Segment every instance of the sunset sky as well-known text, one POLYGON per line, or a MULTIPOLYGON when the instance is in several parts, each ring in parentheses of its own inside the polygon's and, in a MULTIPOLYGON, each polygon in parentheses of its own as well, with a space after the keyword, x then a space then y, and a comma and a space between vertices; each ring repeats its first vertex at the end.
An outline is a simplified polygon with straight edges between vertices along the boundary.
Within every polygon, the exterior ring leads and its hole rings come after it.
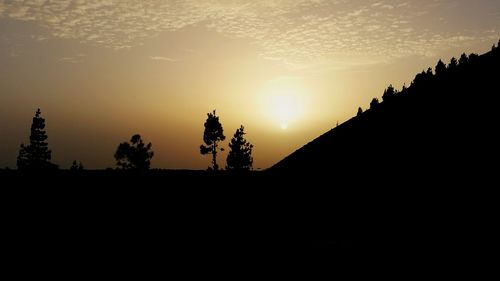
MULTIPOLYGON (((249 141, 254 144, 254 168, 267 168, 324 132, 355 115, 359 106, 365 109, 373 97, 380 97, 389 83, 399 88, 410 83, 416 73, 435 65, 440 58, 446 61, 465 52, 485 53, 500 37, 500 0, 267 0, 263 1, 157 0, 0 0, 0 167, 15 168, 20 142, 28 143, 32 117, 39 106, 42 110, 54 163, 68 169, 74 159, 82 162, 86 168, 97 169, 116 166, 113 156, 119 143, 138 133, 148 142, 152 142, 155 155, 152 161, 152 168, 203 169, 210 165, 210 157, 199 154, 206 114, 216 108, 226 136, 225 148, 237 128, 243 123, 249 141)), ((220 155, 219 161, 224 167, 227 151, 220 155)))

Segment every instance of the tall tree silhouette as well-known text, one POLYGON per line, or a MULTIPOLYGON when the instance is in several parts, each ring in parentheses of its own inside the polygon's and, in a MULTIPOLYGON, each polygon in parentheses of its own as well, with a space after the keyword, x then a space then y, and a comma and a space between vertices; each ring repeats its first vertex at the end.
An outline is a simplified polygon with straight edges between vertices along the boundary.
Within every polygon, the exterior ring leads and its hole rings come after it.
POLYGON ((395 91, 395 90, 391 83, 388 88, 386 90, 385 89, 382 97, 383 101, 385 101, 389 100, 393 97, 394 97, 396 92, 395 91))
POLYGON ((245 133, 243 124, 239 129, 237 129, 229 145, 230 149, 226 162, 227 162, 227 169, 234 171, 247 171, 251 169, 253 162, 252 153, 253 145, 248 142, 244 137, 245 133))
POLYGON ((123 169, 146 170, 150 168, 151 160, 155 153, 151 150, 152 146, 152 143, 145 144, 141 138, 142 137, 138 134, 132 136, 130 143, 126 142, 120 143, 114 156, 117 162, 117 166, 121 167, 123 169))
POLYGON ((458 62, 456 58, 454 57, 452 57, 449 64, 448 68, 451 70, 453 70, 458 66, 458 62))
POLYGON ((358 107, 357 116, 360 116, 363 112, 362 108, 360 107, 358 107))
POLYGON ((379 105, 379 101, 378 98, 373 98, 371 102, 370 103, 370 109, 374 109, 375 108, 379 105))
POLYGON ((21 170, 41 170, 57 168, 57 165, 51 163, 51 150, 48 149, 47 135, 45 130, 45 119, 41 117, 41 110, 38 108, 32 121, 30 139, 29 145, 21 144, 19 154, 17 160, 17 167, 21 170))
POLYGON ((459 63, 460 65, 464 65, 468 63, 468 56, 464 53, 460 56, 459 61, 459 63))
MULTIPOLYGON (((204 128, 203 140, 205 144, 200 145, 200 153, 203 155, 212 154, 212 166, 213 170, 218 170, 218 167, 216 159, 218 150, 218 143, 225 140, 225 137, 223 133, 223 127, 219 121, 219 117, 215 115, 217 114, 215 110, 211 113, 207 113, 207 119, 204 124, 205 130, 204 128)), ((224 148, 220 148, 221 151, 224 151, 224 148)))
POLYGON ((441 59, 440 59, 437 64, 435 68, 435 72, 437 76, 444 74, 446 71, 446 66, 441 59))

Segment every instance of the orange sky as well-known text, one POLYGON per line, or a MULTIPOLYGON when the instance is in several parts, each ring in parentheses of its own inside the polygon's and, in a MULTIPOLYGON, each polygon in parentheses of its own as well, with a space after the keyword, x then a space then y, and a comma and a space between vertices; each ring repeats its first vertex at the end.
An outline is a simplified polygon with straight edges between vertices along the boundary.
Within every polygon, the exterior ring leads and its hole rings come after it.
MULTIPOLYGON (((205 169, 211 160, 199 154, 206 114, 216 108, 225 131, 224 148, 241 123, 245 126, 247 140, 254 144, 254 168, 267 168, 312 139, 355 114, 359 105, 366 109, 372 97, 379 96, 390 82, 398 88, 412 80, 414 75, 442 58, 447 61, 463 52, 485 53, 500 36, 500 1, 482 0, 473 2, 463 0, 395 1, 296 0, 254 1, 112 1, 0 1, 0 167, 14 167, 20 143, 28 141, 31 120, 37 107, 42 109, 54 162, 67 169, 73 160, 81 160, 86 168, 114 167, 113 155, 119 143, 138 133, 148 142, 152 142, 155 153, 152 167, 205 169)), ((222 153, 220 161, 225 162, 226 153, 222 153)))

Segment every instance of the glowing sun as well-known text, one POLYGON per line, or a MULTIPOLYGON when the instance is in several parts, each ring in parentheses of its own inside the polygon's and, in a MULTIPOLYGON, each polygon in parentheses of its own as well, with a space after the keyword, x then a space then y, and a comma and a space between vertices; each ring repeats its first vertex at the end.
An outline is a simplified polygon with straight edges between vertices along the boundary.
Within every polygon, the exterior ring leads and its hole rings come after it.
POLYGON ((288 129, 290 123, 294 121, 299 117, 300 113, 300 103, 297 95, 290 91, 275 91, 271 94, 270 101, 270 113, 272 117, 279 125, 282 130, 288 129))

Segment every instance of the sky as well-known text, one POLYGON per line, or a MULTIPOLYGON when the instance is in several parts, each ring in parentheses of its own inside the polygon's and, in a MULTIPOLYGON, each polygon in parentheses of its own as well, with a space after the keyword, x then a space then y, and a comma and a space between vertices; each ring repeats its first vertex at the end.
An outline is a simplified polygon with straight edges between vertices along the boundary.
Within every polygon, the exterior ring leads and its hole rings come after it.
MULTIPOLYGON (((367 108, 372 97, 380 97, 389 83, 399 88, 412 81, 416 73, 435 65, 438 59, 447 60, 464 52, 485 53, 500 39, 500 0, 264 0, 243 1, 237 0, 31 0, 0 0, 0 167, 15 168, 19 145, 28 142, 32 117, 38 107, 42 110, 53 162, 67 169, 73 160, 81 161, 87 169, 115 167, 114 153, 118 145, 137 133, 147 142, 152 142, 155 155, 152 161, 152 168, 185 169, 206 169, 210 163, 210 157, 199 154, 207 113, 216 109, 227 139, 221 145, 226 148, 236 129, 244 124, 247 138, 253 145, 254 169, 265 169, 318 136, 355 115, 358 107, 367 108)), ((219 163, 225 164, 227 150, 219 155, 219 163)))

